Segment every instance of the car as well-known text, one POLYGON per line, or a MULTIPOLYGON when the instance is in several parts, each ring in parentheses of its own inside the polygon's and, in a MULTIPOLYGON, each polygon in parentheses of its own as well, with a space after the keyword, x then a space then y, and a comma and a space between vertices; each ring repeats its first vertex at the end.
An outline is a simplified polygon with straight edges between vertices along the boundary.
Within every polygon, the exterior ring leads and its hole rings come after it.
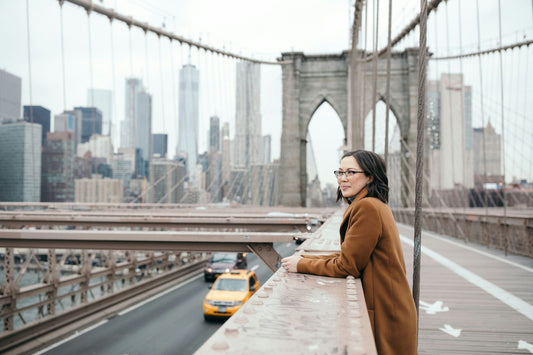
POLYGON ((204 278, 206 282, 212 282, 220 275, 226 272, 228 272, 234 269, 247 269, 247 259, 245 253, 217 252, 213 253, 204 270, 204 278))
POLYGON ((204 320, 219 319, 223 319, 231 316, 259 289, 260 284, 254 271, 246 270, 233 270, 219 276, 211 287, 204 299, 203 306, 204 320))

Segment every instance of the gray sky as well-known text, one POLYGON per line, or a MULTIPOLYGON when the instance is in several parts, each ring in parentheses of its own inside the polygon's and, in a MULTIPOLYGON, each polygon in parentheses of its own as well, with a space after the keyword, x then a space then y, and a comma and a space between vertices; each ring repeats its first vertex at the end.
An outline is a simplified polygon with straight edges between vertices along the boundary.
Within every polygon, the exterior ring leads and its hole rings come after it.
MULTIPOLYGON (((22 78, 22 104, 30 104, 29 69, 28 62, 31 57, 31 103, 50 108, 54 116, 64 109, 86 104, 87 88, 116 89, 116 122, 122 120, 124 103, 124 79, 132 74, 141 78, 153 96, 154 132, 169 133, 169 152, 174 153, 177 135, 176 108, 173 102, 179 67, 188 61, 190 50, 151 35, 146 36, 139 30, 133 29, 130 33, 124 24, 114 23, 111 32, 109 21, 96 13, 90 17, 91 52, 89 49, 87 12, 67 2, 63 7, 63 21, 66 95, 63 95, 60 8, 56 0, 29 0, 30 38, 30 57, 28 53, 26 18, 26 1, 0 1, 0 67, 22 78), (111 33, 113 37, 115 75, 112 76, 111 33), (172 71, 171 58, 177 64, 172 71)), ((219 1, 215 0, 175 1, 107 0, 100 4, 156 26, 161 26, 182 36, 253 57, 274 60, 284 51, 302 51, 306 53, 338 53, 348 48, 352 8, 352 2, 345 0, 275 0, 266 2, 246 0, 219 1)), ((532 125, 524 118, 532 116, 533 108, 525 97, 532 97, 533 70, 528 49, 508 54, 504 57, 508 114, 509 142, 522 142, 508 147, 513 153, 508 159, 508 169, 515 169, 517 175, 532 175, 531 158, 522 151, 531 152, 532 125)), ((478 44, 474 1, 454 0, 441 5, 437 14, 438 35, 435 35, 435 16, 430 16, 428 27, 428 46, 437 55, 474 51, 478 44), (462 18, 461 26, 458 21, 460 8, 462 18), (460 26, 463 30, 460 38, 458 31, 460 26)), ((216 114, 231 124, 233 135, 234 103, 231 95, 234 91, 232 63, 192 49, 191 62, 199 67, 205 80, 216 84, 202 88, 200 119, 200 153, 205 149, 209 115, 216 114)), ((325 105, 318 110, 309 125, 321 181, 335 183, 332 172, 338 165, 337 149, 344 137, 340 121, 331 108, 325 105)), ((279 157, 279 141, 281 133, 281 73, 277 66, 264 66, 262 72, 262 133, 273 135, 273 158, 279 157)), ((503 43, 510 43, 533 36, 531 0, 502 1, 503 43)), ((500 95, 498 56, 483 58, 484 95, 487 108, 485 115, 494 115, 491 121, 498 128, 500 95)), ((481 5, 481 48, 496 47, 498 40, 498 0, 482 0, 481 5)), ((465 74, 465 83, 473 86, 474 96, 479 92, 478 58, 458 62, 430 64, 428 74, 430 78, 444 71, 459 72, 461 65, 465 74)), ((405 0, 393 2, 393 37, 418 13, 419 0, 405 0)), ((379 49, 385 45, 388 1, 380 1, 379 34, 379 49)), ((394 49, 417 46, 418 36, 416 32, 394 49)), ((371 28, 372 8, 368 10, 367 48, 372 49, 371 28)), ((474 125, 481 123, 479 105, 474 103, 474 125)), ((385 111, 379 108, 378 127, 385 111)))

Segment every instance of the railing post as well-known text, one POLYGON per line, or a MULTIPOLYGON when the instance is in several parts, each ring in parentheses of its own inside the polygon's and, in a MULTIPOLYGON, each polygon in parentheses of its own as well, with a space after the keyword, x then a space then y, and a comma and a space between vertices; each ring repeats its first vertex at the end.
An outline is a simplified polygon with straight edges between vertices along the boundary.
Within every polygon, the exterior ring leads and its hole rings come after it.
POLYGON ((1 290, 3 295, 9 296, 10 302, 2 306, 2 313, 8 313, 8 316, 4 317, 4 321, 3 330, 5 331, 14 330, 14 312, 16 308, 16 297, 15 299, 16 289, 14 277, 14 248, 6 248, 6 252, 4 264, 5 272, 5 284, 3 289, 1 290))
POLYGON ((80 273, 85 278, 80 283, 80 287, 81 291, 80 296, 80 303, 83 304, 88 302, 88 294, 90 278, 91 266, 91 261, 87 250, 83 250, 82 255, 82 265, 80 273))
POLYGON ((46 283, 52 286, 52 289, 46 293, 46 297, 48 301, 47 306, 47 310, 46 314, 51 315, 55 314, 55 302, 57 294, 57 288, 60 277, 59 276, 59 271, 57 267, 56 254, 55 249, 48 249, 48 268, 47 275, 45 279, 46 283))
POLYGON ((107 293, 109 294, 114 292, 114 285, 116 269, 116 264, 115 255, 113 250, 109 250, 108 255, 105 266, 111 270, 107 277, 107 293))

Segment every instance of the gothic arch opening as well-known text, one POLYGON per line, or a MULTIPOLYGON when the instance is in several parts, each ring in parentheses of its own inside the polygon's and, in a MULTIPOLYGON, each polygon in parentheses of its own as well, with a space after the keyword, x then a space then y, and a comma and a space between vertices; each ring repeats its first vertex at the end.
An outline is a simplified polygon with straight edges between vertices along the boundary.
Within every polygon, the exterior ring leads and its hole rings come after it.
POLYGON ((306 150, 307 190, 306 207, 321 207, 335 204, 335 197, 337 185, 333 172, 338 166, 345 138, 345 132, 340 117, 328 101, 323 101, 313 113, 308 124, 306 133, 307 141, 306 150))

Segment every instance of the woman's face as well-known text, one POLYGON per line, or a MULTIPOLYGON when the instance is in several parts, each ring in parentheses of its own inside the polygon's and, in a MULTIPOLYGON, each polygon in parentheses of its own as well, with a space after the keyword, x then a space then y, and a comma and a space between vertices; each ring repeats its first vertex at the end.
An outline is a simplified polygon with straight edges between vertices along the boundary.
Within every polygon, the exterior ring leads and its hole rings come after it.
MULTIPOLYGON (((358 193, 371 181, 371 178, 366 176, 364 173, 356 173, 350 178, 347 174, 343 174, 339 175, 338 179, 338 183, 343 197, 348 198, 355 196, 358 193)), ((362 170, 356 160, 353 156, 344 157, 341 161, 339 171, 342 172, 354 171, 361 172, 362 170)))

